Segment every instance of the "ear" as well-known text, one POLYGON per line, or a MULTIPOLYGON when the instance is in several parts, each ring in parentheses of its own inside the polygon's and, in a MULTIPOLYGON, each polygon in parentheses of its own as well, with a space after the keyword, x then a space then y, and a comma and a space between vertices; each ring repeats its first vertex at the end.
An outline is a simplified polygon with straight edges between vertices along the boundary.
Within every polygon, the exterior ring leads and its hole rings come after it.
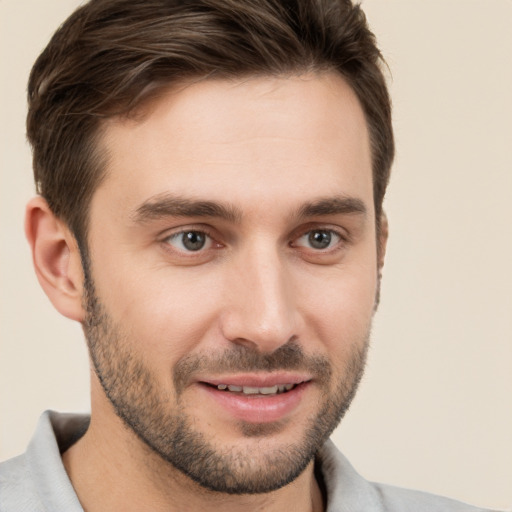
POLYGON ((377 244, 377 263, 379 275, 380 276, 384 263, 388 238, 389 234, 389 229, 387 217, 385 213, 386 212, 382 212, 380 222, 377 244))
POLYGON ((84 318, 84 310, 82 306, 83 280, 83 274, 80 253, 75 238, 65 224, 55 216, 44 199, 38 195, 27 204, 25 220, 25 233, 31 247, 34 267, 39 283, 54 306, 60 313, 71 319, 82 322, 84 318))

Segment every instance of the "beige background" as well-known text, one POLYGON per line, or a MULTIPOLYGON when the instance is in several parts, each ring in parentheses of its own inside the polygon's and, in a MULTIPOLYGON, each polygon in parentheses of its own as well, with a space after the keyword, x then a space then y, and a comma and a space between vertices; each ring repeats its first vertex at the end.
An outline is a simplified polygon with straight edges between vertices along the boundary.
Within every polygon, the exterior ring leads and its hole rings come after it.
MULTIPOLYGON (((508 0, 366 0, 363 4, 392 70, 398 155, 386 204, 391 226, 391 237, 383 285, 382 305, 376 319, 368 371, 356 400, 334 439, 366 478, 443 494, 481 505, 499 508, 512 508, 512 35, 512 2, 508 0)), ((77 411, 88 409, 88 366, 80 328, 56 314, 39 288, 31 268, 29 252, 22 233, 23 205, 32 194, 30 152, 24 138, 25 86, 30 66, 56 27, 79 2, 72 0, 0 0, 1 146, 0 220, 1 226, 0 460, 23 451, 41 411, 47 408, 77 411)))

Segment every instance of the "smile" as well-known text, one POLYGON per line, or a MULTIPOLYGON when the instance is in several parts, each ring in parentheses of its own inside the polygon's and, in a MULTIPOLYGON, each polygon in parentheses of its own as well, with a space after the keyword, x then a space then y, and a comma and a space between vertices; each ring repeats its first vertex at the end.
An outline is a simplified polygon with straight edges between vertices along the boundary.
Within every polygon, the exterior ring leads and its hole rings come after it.
POLYGON ((293 389, 297 384, 289 383, 285 384, 277 384, 273 386, 267 387, 239 386, 235 385, 219 384, 216 387, 218 390, 247 395, 274 395, 284 393, 293 389))
POLYGON ((198 381, 199 387, 214 404, 215 409, 218 415, 223 409, 225 415, 230 418, 251 423, 266 423, 284 420, 298 410, 312 387, 313 383, 310 375, 291 374, 286 371, 279 374, 222 376, 198 381))

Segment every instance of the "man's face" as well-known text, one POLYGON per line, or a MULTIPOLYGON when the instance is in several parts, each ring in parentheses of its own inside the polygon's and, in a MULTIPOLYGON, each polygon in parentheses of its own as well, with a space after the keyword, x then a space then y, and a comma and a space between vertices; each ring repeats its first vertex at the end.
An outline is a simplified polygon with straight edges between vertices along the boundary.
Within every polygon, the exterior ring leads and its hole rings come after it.
POLYGON ((254 78, 236 82, 208 80, 176 89, 155 101, 142 119, 109 121, 102 140, 109 156, 107 176, 94 194, 90 215, 89 250, 91 263, 85 329, 97 378, 93 385, 93 408, 123 419, 134 433, 164 459, 207 488, 234 493, 266 492, 280 487, 300 475, 348 407, 363 369, 377 286, 376 240, 369 142, 364 116, 353 92, 338 75, 328 75, 286 78, 254 78))

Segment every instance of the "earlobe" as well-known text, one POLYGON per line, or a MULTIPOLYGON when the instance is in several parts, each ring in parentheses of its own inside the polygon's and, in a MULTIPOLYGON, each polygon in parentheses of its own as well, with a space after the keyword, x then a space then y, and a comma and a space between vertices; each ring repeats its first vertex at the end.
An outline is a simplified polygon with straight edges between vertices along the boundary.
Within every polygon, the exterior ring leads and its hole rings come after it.
POLYGON ((33 262, 38 281, 54 306, 60 313, 69 318, 81 322, 84 317, 84 311, 82 306, 83 274, 79 250, 75 238, 65 224, 55 216, 44 199, 39 196, 29 202, 26 209, 25 224, 25 234, 31 247, 33 262))

